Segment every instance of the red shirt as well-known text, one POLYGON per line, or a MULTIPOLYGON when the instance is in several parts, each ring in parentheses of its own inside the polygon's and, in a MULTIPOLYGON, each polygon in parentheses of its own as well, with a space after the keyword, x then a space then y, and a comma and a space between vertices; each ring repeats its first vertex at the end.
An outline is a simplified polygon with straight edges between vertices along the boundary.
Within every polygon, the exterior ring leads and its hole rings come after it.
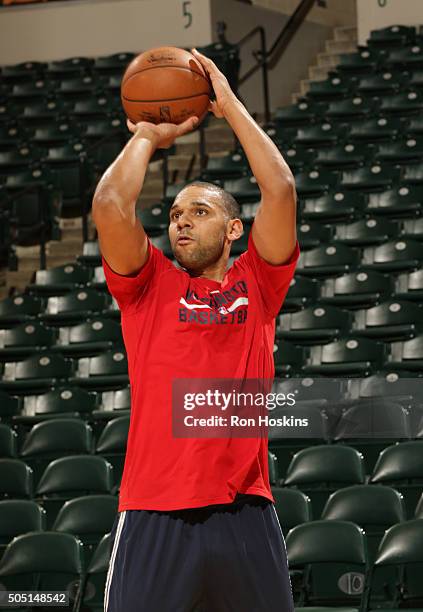
POLYGON ((201 378, 272 379, 274 375, 273 352, 276 316, 282 304, 294 273, 299 254, 298 243, 289 262, 279 266, 269 264, 259 256, 250 233, 248 248, 233 264, 221 282, 204 278, 195 278, 176 266, 158 249, 149 242, 149 259, 137 276, 132 277, 115 274, 103 259, 103 264, 108 287, 121 309, 123 334, 127 353, 131 393, 131 413, 126 455, 119 500, 119 512, 127 509, 172 510, 232 502, 237 493, 261 495, 273 501, 269 483, 267 438, 177 438, 172 436, 172 381, 176 378, 194 379, 201 378), (204 303, 213 304, 208 308, 197 308, 204 303))

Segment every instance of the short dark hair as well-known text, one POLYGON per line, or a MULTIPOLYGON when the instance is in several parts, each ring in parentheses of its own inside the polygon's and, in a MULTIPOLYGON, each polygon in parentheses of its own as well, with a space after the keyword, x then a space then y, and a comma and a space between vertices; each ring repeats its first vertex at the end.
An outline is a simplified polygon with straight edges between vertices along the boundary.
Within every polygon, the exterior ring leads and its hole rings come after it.
POLYGON ((188 184, 183 188, 192 187, 190 186, 203 187, 212 190, 220 197, 223 206, 226 212, 230 219, 240 218, 241 211, 240 206, 233 196, 228 192, 218 185, 209 182, 203 181, 194 181, 188 184))

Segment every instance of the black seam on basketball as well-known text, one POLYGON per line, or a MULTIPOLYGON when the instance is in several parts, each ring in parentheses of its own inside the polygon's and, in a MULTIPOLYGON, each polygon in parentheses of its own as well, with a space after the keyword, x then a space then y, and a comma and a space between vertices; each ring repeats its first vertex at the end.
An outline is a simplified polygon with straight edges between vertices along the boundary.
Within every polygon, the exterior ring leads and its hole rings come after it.
POLYGON ((122 95, 122 99, 126 101, 126 102, 137 103, 151 103, 170 102, 182 100, 188 100, 192 98, 200 97, 201 96, 205 96, 209 97, 209 92, 206 92, 202 93, 194 94, 190 96, 186 96, 175 98, 155 100, 138 100, 130 99, 122 95))
POLYGON ((125 80, 125 75, 123 75, 122 86, 136 75, 144 72, 156 69, 163 68, 171 68, 188 71, 188 72, 192 72, 203 78, 211 87, 208 77, 195 70, 181 66, 177 66, 169 64, 164 64, 164 65, 148 67, 149 68, 144 68, 133 73, 125 80))

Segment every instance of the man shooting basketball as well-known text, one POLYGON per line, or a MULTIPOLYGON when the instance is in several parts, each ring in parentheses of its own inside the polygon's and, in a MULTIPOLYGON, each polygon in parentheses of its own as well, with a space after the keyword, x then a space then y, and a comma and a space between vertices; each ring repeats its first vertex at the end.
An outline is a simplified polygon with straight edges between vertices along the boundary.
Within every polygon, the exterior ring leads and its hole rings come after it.
POLYGON ((216 98, 209 110, 229 123, 244 150, 261 192, 261 201, 249 236, 248 249, 227 269, 232 242, 240 238, 243 228, 236 200, 217 186, 201 183, 190 184, 179 193, 170 209, 169 238, 179 269, 150 243, 134 211, 148 164, 156 148, 167 148, 181 135, 193 129, 198 121, 193 117, 181 125, 140 123, 127 125, 134 135, 101 179, 93 199, 93 214, 98 233, 107 283, 122 312, 122 327, 128 358, 132 409, 124 471, 120 490, 119 513, 111 532, 112 550, 105 590, 105 612, 292 612, 293 604, 283 537, 276 517, 268 474, 266 438, 177 438, 172 435, 172 380, 177 379, 270 379, 274 377, 273 352, 275 317, 279 311, 293 276, 299 252, 296 236, 296 196, 293 175, 275 145, 260 128, 231 90, 225 77, 209 59, 194 51, 195 56, 210 76, 216 98))

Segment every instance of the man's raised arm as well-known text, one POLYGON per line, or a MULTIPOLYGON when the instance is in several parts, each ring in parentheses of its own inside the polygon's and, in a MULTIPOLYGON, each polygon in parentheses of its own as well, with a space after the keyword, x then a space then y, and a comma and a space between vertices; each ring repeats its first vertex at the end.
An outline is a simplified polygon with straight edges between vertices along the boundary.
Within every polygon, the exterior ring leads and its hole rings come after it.
POLYGON ((101 252, 109 265, 117 274, 128 275, 136 274, 147 261, 147 238, 143 228, 136 214, 136 203, 142 189, 148 164, 156 148, 169 148, 177 137, 188 132, 194 128, 198 121, 197 117, 192 117, 180 125, 163 123, 158 125, 142 122, 135 125, 128 121, 128 128, 134 134, 117 158, 106 171, 100 181, 95 192, 92 205, 93 219, 97 229, 101 252))
POLYGON ((257 124, 232 91, 225 76, 221 73, 213 62, 193 49, 193 54, 200 61, 210 77, 217 101, 211 103, 211 111, 218 117, 224 117, 234 131, 244 150, 261 193, 261 202, 252 227, 254 244, 260 256, 271 264, 283 264, 289 260, 294 250, 296 242, 296 198, 295 181, 291 171, 275 144, 257 124))

